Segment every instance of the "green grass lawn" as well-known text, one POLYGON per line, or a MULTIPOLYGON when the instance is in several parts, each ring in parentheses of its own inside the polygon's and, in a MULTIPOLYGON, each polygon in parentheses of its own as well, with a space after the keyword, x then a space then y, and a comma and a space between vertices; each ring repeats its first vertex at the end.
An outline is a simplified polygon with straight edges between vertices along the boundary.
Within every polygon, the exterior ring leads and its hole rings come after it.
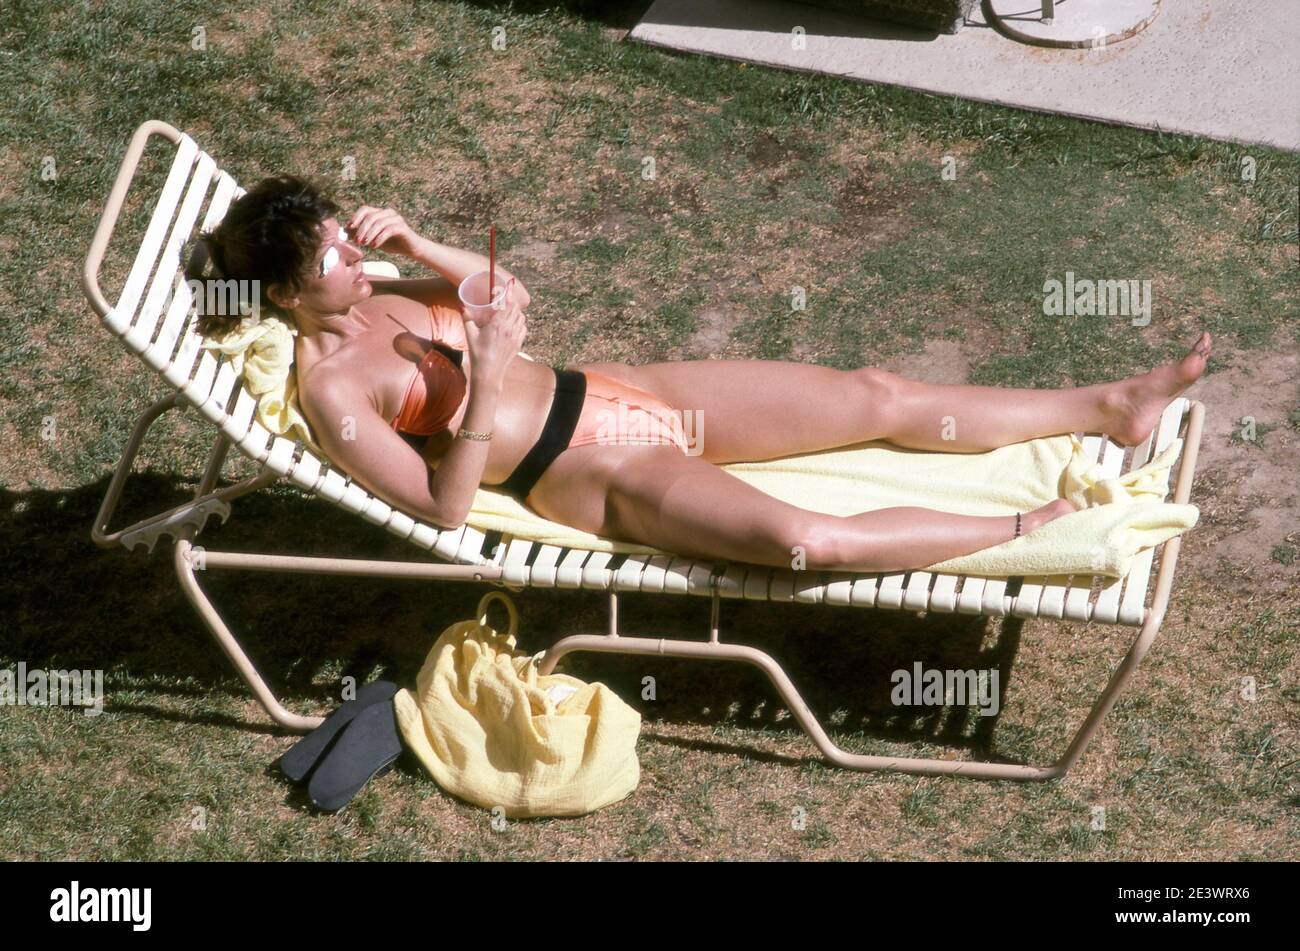
MULTIPOLYGON (((107 706, 98 718, 58 707, 0 707, 0 850, 14 858, 1144 858, 1296 858, 1297 703, 1295 527, 1244 565, 1219 560, 1272 490, 1241 487, 1228 463, 1247 458, 1295 471, 1300 395, 1266 383, 1296 348, 1298 157, 1274 150, 1160 135, 642 47, 621 38, 640 14, 611 3, 209 3, 126 0, 85 6, 8 0, 0 10, 0 60, 9 79, 0 107, 0 531, 0 667, 104 669, 107 706), (849 367, 890 363, 943 341, 960 348, 972 383, 1051 387, 1095 383, 1139 372, 1186 349, 1202 328, 1216 335, 1211 371, 1242 374, 1238 406, 1260 418, 1258 441, 1212 431, 1193 497, 1203 520, 1187 538, 1165 627, 1131 689, 1065 782, 1029 785, 852 773, 824 766, 758 672, 667 659, 572 657, 567 672, 606 682, 643 713, 641 786, 623 802, 584 818, 514 822, 496 832, 489 813, 452 799, 410 764, 376 782, 339 816, 320 816, 269 765, 294 739, 271 726, 180 593, 166 542, 150 554, 95 549, 88 534, 135 417, 168 391, 98 325, 79 288, 82 262, 123 151, 136 125, 152 117, 187 131, 246 187, 276 171, 310 174, 329 185, 343 206, 393 206, 433 240, 480 250, 495 223, 502 260, 530 286, 528 353, 550 364, 753 357, 849 367), (1043 314, 1043 282, 1063 275, 1152 281, 1152 322, 1043 314), (658 700, 639 699, 644 676, 657 679, 658 700), (791 309, 792 288, 806 289, 807 309, 791 309), (491 49, 493 28, 505 27, 506 49, 491 49)), ((1049 762, 1061 752, 1132 637, 1120 627, 723 602, 723 628, 778 656, 842 745, 861 751, 1049 762), (1002 666, 1004 694, 999 716, 901 715, 889 702, 889 672, 919 659, 928 667, 1002 666)), ((274 688, 295 711, 323 714, 337 705, 340 677, 411 681, 444 627, 472 616, 484 587, 216 572, 201 580, 274 688)), ((322 501, 281 486, 237 502, 229 524, 210 523, 199 542, 224 550, 413 559, 416 549, 322 501)), ((211 429, 194 414, 164 416, 141 455, 116 528, 192 494, 211 446, 211 429)), ((521 593, 521 648, 536 652, 565 634, 604 630, 605 597, 594 592, 521 593)), ((619 620, 628 633, 699 637, 708 632, 706 599, 623 597, 619 620)), ((131 257, 116 247, 105 270, 120 276, 131 257)), ((238 458, 225 471, 231 483, 254 471, 238 458)))

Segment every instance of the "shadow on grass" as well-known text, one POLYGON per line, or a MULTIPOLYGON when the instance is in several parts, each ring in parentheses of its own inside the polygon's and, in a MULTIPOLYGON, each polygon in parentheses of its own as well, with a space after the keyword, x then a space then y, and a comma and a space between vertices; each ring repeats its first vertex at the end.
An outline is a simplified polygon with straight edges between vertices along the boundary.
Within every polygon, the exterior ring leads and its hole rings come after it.
MULTIPOLYGON (((0 587, 0 602, 9 606, 3 662, 35 669, 104 669, 109 711, 141 713, 158 720, 201 722, 269 733, 282 732, 267 719, 249 721, 242 708, 252 697, 187 600, 174 573, 172 543, 164 537, 152 552, 97 549, 88 534, 110 479, 72 491, 0 492, 0 547, 12 554, 0 587)), ((991 759, 998 716, 982 716, 974 706, 898 707, 891 700, 897 670, 998 669, 1002 695, 1006 695, 1020 641, 1020 620, 1005 618, 989 648, 990 618, 722 599, 720 638, 768 652, 778 660, 833 738, 937 743, 991 759)), ((472 618, 489 585, 212 569, 197 578, 272 690, 294 712, 322 714, 338 706, 342 677, 412 684, 432 644, 448 625, 472 618)), ((789 736, 801 733, 764 674, 748 665, 661 657, 570 654, 560 670, 589 681, 600 680, 650 720, 789 736), (655 695, 642 696, 652 677, 655 695)), ((233 501, 228 523, 212 518, 195 542, 208 550, 419 562, 438 559, 377 527, 361 525, 323 500, 306 499, 292 487, 282 486, 233 501)), ((597 591, 532 589, 510 593, 520 611, 519 649, 534 653, 573 633, 606 633, 608 595, 597 591)), ((620 634, 707 640, 710 599, 623 593, 619 602, 620 634)), ((174 476, 142 471, 129 479, 111 532, 185 499, 194 488, 174 476)), ((655 736, 658 743, 736 750, 736 743, 691 741, 655 736)), ((488 620, 504 627, 506 614, 497 606, 488 620)), ((787 759, 752 750, 756 759, 787 759)))

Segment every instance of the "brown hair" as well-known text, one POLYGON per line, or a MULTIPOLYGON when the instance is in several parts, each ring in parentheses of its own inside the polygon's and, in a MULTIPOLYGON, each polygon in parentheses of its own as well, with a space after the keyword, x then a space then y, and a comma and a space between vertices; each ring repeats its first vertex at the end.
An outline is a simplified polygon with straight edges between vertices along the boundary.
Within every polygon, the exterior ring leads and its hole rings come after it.
MULTIPOLYGON (((325 219, 335 215, 339 208, 314 181, 293 175, 283 174, 263 179, 232 204, 222 220, 214 229, 198 236, 206 248, 215 271, 214 278, 221 280, 259 280, 259 303, 264 312, 282 314, 267 295, 267 288, 278 284, 291 295, 302 287, 321 243, 320 228, 325 219)), ((239 324, 242 314, 205 314, 200 313, 196 329, 203 337, 220 336, 239 324)))

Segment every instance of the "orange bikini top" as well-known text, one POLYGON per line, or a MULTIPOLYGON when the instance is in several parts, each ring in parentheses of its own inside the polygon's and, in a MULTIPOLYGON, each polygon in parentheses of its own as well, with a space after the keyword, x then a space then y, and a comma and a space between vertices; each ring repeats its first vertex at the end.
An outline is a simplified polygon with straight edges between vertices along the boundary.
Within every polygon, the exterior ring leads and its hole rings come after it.
POLYGON ((468 348, 461 311, 455 306, 438 302, 429 307, 433 346, 417 364, 405 393, 399 414, 390 423, 396 431, 420 435, 430 435, 445 429, 466 397, 466 377, 461 367, 462 355, 468 348))

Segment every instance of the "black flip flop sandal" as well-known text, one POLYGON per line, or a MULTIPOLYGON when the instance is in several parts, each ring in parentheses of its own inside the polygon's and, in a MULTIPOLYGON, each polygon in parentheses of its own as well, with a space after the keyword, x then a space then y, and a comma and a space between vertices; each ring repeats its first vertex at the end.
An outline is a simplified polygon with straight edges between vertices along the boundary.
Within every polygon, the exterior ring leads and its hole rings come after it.
POLYGON ((311 776, 308 787, 309 797, 318 808, 331 812, 338 811, 350 802, 371 779, 387 772, 402 753, 403 747, 396 720, 394 701, 390 699, 372 704, 359 712, 330 747, 311 776))
POLYGON ((336 710, 318 727, 304 737, 277 760, 278 767, 292 782, 301 783, 317 764, 331 743, 362 710, 378 702, 391 701, 397 690, 396 683, 381 680, 366 684, 359 688, 355 698, 344 703, 336 710))

